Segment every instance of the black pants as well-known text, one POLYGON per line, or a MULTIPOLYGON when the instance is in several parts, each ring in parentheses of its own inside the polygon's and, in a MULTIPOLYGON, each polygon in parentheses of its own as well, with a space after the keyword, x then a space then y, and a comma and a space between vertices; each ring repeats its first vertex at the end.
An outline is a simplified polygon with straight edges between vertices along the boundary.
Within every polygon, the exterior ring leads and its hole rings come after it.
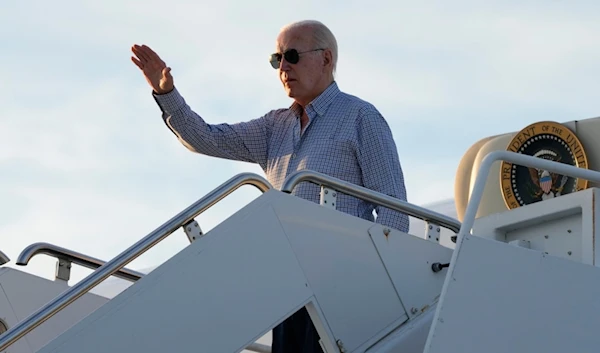
POLYGON ((272 349, 272 353, 323 353, 319 343, 320 338, 315 328, 305 307, 298 311, 273 329, 272 349))

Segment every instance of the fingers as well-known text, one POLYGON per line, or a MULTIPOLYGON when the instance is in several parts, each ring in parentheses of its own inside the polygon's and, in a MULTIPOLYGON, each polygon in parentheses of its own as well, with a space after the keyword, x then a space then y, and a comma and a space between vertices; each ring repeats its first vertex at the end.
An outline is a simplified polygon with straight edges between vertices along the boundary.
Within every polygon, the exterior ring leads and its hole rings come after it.
POLYGON ((162 62, 162 60, 160 58, 152 49, 145 45, 142 45, 141 49, 144 51, 145 55, 146 55, 150 58, 157 61, 158 62, 162 62))
POLYGON ((143 48, 138 45, 134 45, 132 48, 132 52, 137 56, 142 63, 146 63, 146 62, 150 61, 150 57, 143 48))
POLYGON ((145 45, 134 45, 132 49, 134 53, 139 54, 140 59, 144 61, 152 61, 163 64, 164 66, 164 63, 158 55, 149 47, 145 45))
POLYGON ((131 59, 136 66, 142 70, 144 69, 144 65, 136 58, 132 56, 131 59))

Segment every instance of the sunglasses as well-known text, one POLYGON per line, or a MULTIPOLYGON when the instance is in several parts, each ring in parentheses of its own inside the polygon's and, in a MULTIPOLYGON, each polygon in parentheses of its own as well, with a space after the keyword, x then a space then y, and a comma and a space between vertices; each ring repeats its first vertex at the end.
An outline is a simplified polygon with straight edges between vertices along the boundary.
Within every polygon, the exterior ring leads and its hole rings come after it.
POLYGON ((323 49, 315 49, 302 52, 299 52, 295 49, 290 49, 283 53, 274 53, 270 55, 270 61, 271 65, 274 69, 278 69, 280 66, 282 58, 286 58, 284 59, 291 64, 297 64, 300 58, 300 54, 302 54, 316 51, 325 50, 323 49))

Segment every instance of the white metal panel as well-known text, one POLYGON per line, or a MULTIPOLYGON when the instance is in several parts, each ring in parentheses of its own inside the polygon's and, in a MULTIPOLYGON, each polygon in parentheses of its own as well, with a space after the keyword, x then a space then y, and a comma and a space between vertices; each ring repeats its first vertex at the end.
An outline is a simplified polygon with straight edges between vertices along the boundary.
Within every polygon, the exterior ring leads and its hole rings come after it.
POLYGON ((600 269, 592 266, 548 255, 542 252, 514 246, 493 240, 467 235, 458 249, 442 294, 426 346, 425 353, 447 353, 451 352, 470 353, 540 352, 551 353, 576 352, 597 352, 600 345, 600 337, 594 328, 600 327, 600 269))
POLYGON ((540 251, 563 258, 588 264, 596 264, 595 235, 599 230, 595 220, 595 202, 598 198, 599 189, 589 189, 540 202, 539 202, 501 213, 487 216, 476 220, 473 229, 473 234, 483 237, 490 238, 505 242, 520 240, 526 240, 530 242, 531 249, 540 251))
MULTIPOLYGON (((10 328, 21 320, 16 316, 12 307, 9 302, 5 292, 2 287, 2 275, 6 273, 6 268, 0 268, 0 318, 7 327, 10 328)), ((2 352, 17 353, 33 353, 34 351, 29 344, 27 335, 24 338, 16 342, 7 350, 2 352)))
MULTIPOLYGON (((6 322, 10 328, 66 289, 64 282, 56 282, 11 268, 5 267, 0 269, 0 289, 5 296, 9 306, 8 311, 1 311, 0 315, 6 318, 6 322)), ((34 352, 89 314, 106 303, 109 299, 90 293, 79 298, 69 306, 39 326, 6 350, 11 353, 34 352), (22 344, 28 343, 28 349, 22 344)), ((3 302, 0 306, 2 310, 6 309, 3 302)))
MULTIPOLYGON (((528 241, 529 249, 541 251, 547 254, 579 262, 583 262, 582 231, 582 219, 581 214, 566 215, 559 219, 549 220, 536 225, 521 228, 506 232, 506 238, 508 242, 516 240, 523 240, 528 241)), ((591 248, 591 243, 586 245, 591 248)))
MULTIPOLYGON (((341 340, 347 352, 365 349, 408 319, 404 309, 369 234, 369 230, 373 223, 311 202, 287 195, 283 195, 273 203, 290 243, 315 295, 317 301, 336 340, 341 340)), ((404 235, 422 242, 426 241, 409 235, 404 235)))
POLYGON ((449 263, 452 255, 452 250, 433 242, 391 229, 387 236, 384 232, 384 228, 380 225, 375 225, 369 231, 370 236, 380 256, 407 312, 410 318, 422 314, 428 307, 436 302, 440 295, 447 272, 446 268, 436 273, 432 271, 432 264, 437 262, 443 264, 449 263))
POLYGON ((422 313, 409 321, 391 333, 372 347, 367 350, 366 353, 422 353, 425 345, 437 305, 437 303, 429 307, 422 313))
POLYGON ((143 352, 148 353, 181 352, 236 352, 263 335, 268 330, 310 300, 312 293, 271 205, 264 202, 270 197, 264 194, 134 284, 90 316, 42 349, 39 353, 58 352, 143 352))

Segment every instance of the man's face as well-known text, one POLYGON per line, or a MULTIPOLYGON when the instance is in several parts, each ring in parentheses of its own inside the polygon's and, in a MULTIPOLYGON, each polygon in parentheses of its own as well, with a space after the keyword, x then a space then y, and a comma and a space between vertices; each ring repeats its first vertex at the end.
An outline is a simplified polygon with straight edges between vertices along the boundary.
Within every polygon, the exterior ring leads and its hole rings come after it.
POLYGON ((310 29, 297 28, 280 33, 277 40, 276 52, 283 55, 278 69, 280 79, 288 96, 293 98, 301 104, 307 104, 316 96, 315 91, 326 73, 322 52, 321 48, 316 48, 313 43, 310 29), (286 60, 286 55, 283 54, 291 50, 296 50, 298 55, 289 55, 292 62, 286 60), (298 59, 298 63, 293 63, 294 56, 298 59))

